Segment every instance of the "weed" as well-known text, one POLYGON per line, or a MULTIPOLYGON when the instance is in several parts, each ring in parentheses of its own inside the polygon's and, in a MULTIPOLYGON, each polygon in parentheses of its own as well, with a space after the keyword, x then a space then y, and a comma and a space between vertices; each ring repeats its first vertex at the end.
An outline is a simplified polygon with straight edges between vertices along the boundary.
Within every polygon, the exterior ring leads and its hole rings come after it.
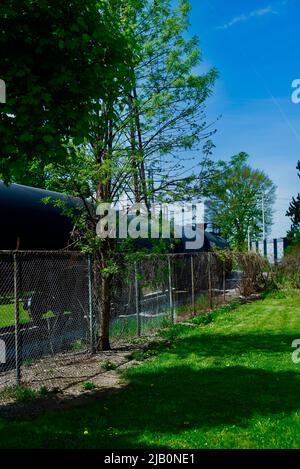
POLYGON ((84 382, 82 385, 84 390, 92 390, 96 388, 96 385, 92 382, 86 381, 88 382, 84 382))
POLYGON ((33 365, 33 360, 31 359, 26 359, 25 361, 24 359, 23 366, 29 367, 33 365))
POLYGON ((39 390, 39 394, 40 396, 44 396, 48 394, 49 394, 49 390, 46 386, 42 386, 39 390))
POLYGON ((0 392, 0 397, 4 398, 5 399, 13 399, 20 402, 23 402, 31 400, 37 397, 37 392, 30 388, 31 387, 24 386, 18 385, 20 386, 14 386, 8 387, 4 389, 0 392))
POLYGON ((71 345, 71 349, 74 351, 78 351, 82 349, 83 348, 83 344, 81 340, 79 339, 77 340, 75 340, 71 345))
POLYGON ((103 362, 101 366, 103 369, 107 371, 114 370, 117 368, 117 365, 114 363, 108 360, 104 362, 103 362))

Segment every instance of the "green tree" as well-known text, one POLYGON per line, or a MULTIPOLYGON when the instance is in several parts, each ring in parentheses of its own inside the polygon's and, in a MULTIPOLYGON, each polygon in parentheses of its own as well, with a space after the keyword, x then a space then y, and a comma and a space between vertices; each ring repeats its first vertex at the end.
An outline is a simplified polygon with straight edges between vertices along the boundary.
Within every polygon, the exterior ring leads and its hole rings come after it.
POLYGON ((1 31, 0 35, 1 77, 6 83, 7 103, 0 106, 0 136, 1 140, 0 161, 0 177, 8 181, 16 181, 44 185, 43 165, 51 161, 63 161, 66 155, 65 143, 71 138, 79 143, 87 135, 92 119, 96 113, 95 104, 106 95, 109 86, 111 96, 118 88, 119 79, 123 72, 127 45, 118 21, 105 0, 72 0, 65 2, 54 0, 2 0, 0 5, 1 31))
POLYGON ((186 32, 189 27, 190 2, 186 0, 174 2, 167 0, 156 1, 150 0, 145 2, 126 1, 125 20, 131 24, 134 20, 137 25, 140 53, 136 56, 132 71, 133 87, 129 94, 129 112, 131 119, 130 140, 131 152, 137 168, 136 175, 140 175, 140 187, 134 182, 135 199, 148 201, 154 197, 166 200, 172 200, 176 197, 181 199, 190 194, 191 184, 195 177, 192 171, 187 171, 187 164, 196 168, 200 161, 196 161, 190 154, 198 154, 200 142, 215 132, 205 120, 205 101, 211 93, 217 74, 215 68, 204 74, 199 74, 195 70, 201 63, 201 54, 198 37, 186 38, 186 32))
MULTIPOLYGON (((297 198, 293 197, 286 215, 291 218, 292 225, 290 230, 288 233, 288 238, 290 242, 294 245, 296 245, 300 244, 300 195, 298 192, 297 198)), ((298 161, 296 168, 299 171, 300 171, 300 161, 298 161)), ((300 172, 299 172, 298 173, 298 177, 300 177, 300 172)))
POLYGON ((76 215, 76 242, 81 248, 93 253, 96 260, 96 274, 99 278, 99 295, 101 303, 101 330, 99 348, 109 349, 109 329, 112 280, 117 268, 115 263, 116 243, 111 239, 99 240, 96 235, 95 207, 101 202, 116 202, 124 191, 136 202, 143 201, 149 206, 154 197, 166 200, 190 198, 197 173, 190 168, 191 150, 197 151, 201 141, 211 135, 212 130, 205 121, 204 110, 206 98, 210 95, 216 74, 214 70, 202 75, 196 74, 195 69, 201 62, 201 55, 196 38, 190 40, 185 38, 188 27, 189 2, 181 0, 175 4, 170 0, 155 1, 149 0, 122 0, 109 2, 120 22, 122 30, 132 43, 132 61, 125 63, 127 74, 117 96, 108 91, 104 99, 99 100, 97 116, 92 122, 84 145, 78 146, 70 144, 68 156, 62 163, 52 163, 44 168, 46 187, 77 195, 82 201, 82 210, 80 216, 76 215))
POLYGON ((273 213, 272 208, 275 198, 275 186, 268 176, 261 170, 251 168, 247 163, 248 155, 242 152, 232 157, 228 162, 220 161, 215 165, 216 171, 216 177, 210 179, 206 189, 206 193, 209 199, 208 206, 209 219, 220 229, 221 235, 229 241, 232 247, 238 250, 245 250, 247 246, 248 229, 250 230, 251 238, 256 239, 262 236, 263 226, 263 216, 262 212, 264 208, 265 230, 266 236, 270 230, 272 223, 272 217, 273 213))

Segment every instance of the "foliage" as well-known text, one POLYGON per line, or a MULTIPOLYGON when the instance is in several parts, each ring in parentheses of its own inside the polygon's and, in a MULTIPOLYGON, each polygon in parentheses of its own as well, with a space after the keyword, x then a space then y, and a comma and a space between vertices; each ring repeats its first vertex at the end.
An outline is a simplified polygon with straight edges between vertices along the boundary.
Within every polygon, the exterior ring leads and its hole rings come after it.
POLYGON ((30 387, 18 385, 18 386, 7 387, 7 388, 1 391, 0 396, 1 397, 13 399, 20 402, 24 402, 29 401, 36 398, 39 394, 31 388, 30 387))
POLYGON ((111 360, 107 360, 101 364, 101 367, 106 371, 114 370, 118 367, 117 366, 114 362, 109 361, 111 360))
MULTIPOLYGON (((300 245, 300 194, 299 194, 295 197, 297 198, 293 197, 286 215, 291 218, 292 225, 290 230, 288 233, 288 238, 289 240, 292 244, 294 246, 300 245)), ((296 168, 299 171, 300 171, 300 161, 298 161, 296 168)), ((298 177, 300 177, 300 172, 299 172, 298 173, 298 177)))
POLYGON ((198 315, 192 319, 191 320, 192 323, 198 325, 207 325, 213 322, 213 314, 211 313, 206 314, 198 315))
POLYGON ((239 302, 237 301, 231 301, 233 302, 227 304, 216 308, 211 312, 204 314, 199 314, 189 320, 192 323, 198 325, 204 326, 208 325, 212 323, 216 320, 219 315, 222 315, 233 311, 239 307, 239 302))
POLYGON ((74 351, 78 351, 83 349, 83 344, 81 339, 79 339, 75 340, 75 341, 71 343, 71 349, 74 351))
MULTIPOLYGON (((109 348, 109 328, 111 283, 117 269, 115 260, 116 246, 115 239, 97 237, 96 232, 97 219, 94 208, 101 202, 116 204, 125 194, 135 202, 144 202, 148 209, 154 198, 159 201, 163 200, 190 199, 193 193, 196 174, 186 171, 185 163, 189 163, 191 151, 196 151, 201 141, 206 139, 212 132, 205 121, 204 111, 205 101, 211 93, 216 74, 215 69, 200 75, 194 71, 201 62, 201 55, 197 38, 187 39, 189 4, 188 0, 179 0, 175 3, 169 0, 153 1, 128 0, 116 3, 115 15, 118 19, 118 25, 133 46, 131 61, 126 60, 127 74, 116 95, 114 88, 99 100, 97 119, 92 121, 90 131, 82 145, 71 142, 67 148, 67 156, 63 162, 52 162, 44 167, 45 185, 48 189, 56 190, 76 196, 81 201, 73 214, 64 211, 74 219, 73 244, 86 252, 93 252, 96 260, 95 267, 101 304, 101 347, 109 348)), ((156 242, 152 249, 160 253, 166 247, 156 242)), ((136 254, 136 244, 125 245, 136 254)))
POLYGON ((110 3, 102 0, 72 0, 68 2, 23 0, 17 2, 10 0, 1 0, 0 15, 2 19, 2 33, 0 37, 1 63, 1 78, 5 80, 7 87, 7 102, 0 107, 0 132, 1 138, 0 177, 6 180, 43 186, 45 178, 44 163, 63 161, 66 156, 66 149, 64 145, 71 138, 76 142, 82 142, 94 121, 99 99, 105 96, 109 87, 110 94, 114 94, 118 90, 120 76, 124 81, 125 57, 129 57, 126 41, 118 23, 118 19, 110 7, 110 3))
POLYGON ((266 235, 270 229, 272 222, 272 206, 274 202, 275 194, 275 186, 266 174, 259 170, 251 168, 247 162, 249 156, 245 153, 240 153, 231 158, 229 162, 219 161, 216 165, 218 177, 209 179, 206 189, 206 193, 209 199, 208 206, 208 213, 211 220, 221 231, 221 235, 230 242, 232 247, 239 251, 246 250, 248 230, 249 228, 252 240, 262 235, 262 203, 264 203, 266 235))
POLYGON ((282 261, 278 266, 275 273, 275 277, 278 287, 300 288, 300 246, 295 244, 285 256, 282 261))
POLYGON ((49 394, 49 389, 45 386, 41 386, 41 388, 39 390, 39 395, 41 396, 45 396, 49 394))
POLYGON ((246 253, 239 253, 235 255, 235 259, 241 271, 241 276, 238 282, 238 288, 242 296, 248 297, 252 294, 260 292, 266 289, 268 284, 269 276, 269 268, 268 261, 262 256, 254 252, 248 252, 246 253))
POLYGON ((82 385, 84 390, 92 390, 96 388, 96 385, 92 382, 86 381, 88 382, 84 382, 82 385))

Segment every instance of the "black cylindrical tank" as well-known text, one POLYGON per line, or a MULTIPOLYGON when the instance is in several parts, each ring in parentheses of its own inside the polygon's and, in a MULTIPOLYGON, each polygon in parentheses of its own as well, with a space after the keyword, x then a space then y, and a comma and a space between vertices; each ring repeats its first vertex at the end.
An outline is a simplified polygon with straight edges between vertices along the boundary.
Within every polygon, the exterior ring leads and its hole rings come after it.
POLYGON ((47 197, 51 197, 51 200, 64 200, 68 206, 76 206, 76 199, 59 193, 25 186, 17 184, 7 185, 0 181, 0 250, 13 250, 17 248, 21 250, 57 250, 67 247, 70 237, 70 233, 72 229, 72 224, 70 219, 63 215, 60 208, 54 207, 52 203, 46 203, 42 200, 47 197))

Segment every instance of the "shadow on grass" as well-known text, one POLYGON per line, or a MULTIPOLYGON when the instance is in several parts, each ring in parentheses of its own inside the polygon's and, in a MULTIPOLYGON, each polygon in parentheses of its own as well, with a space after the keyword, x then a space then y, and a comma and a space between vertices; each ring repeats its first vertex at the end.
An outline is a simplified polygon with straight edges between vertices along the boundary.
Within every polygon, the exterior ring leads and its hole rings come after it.
POLYGON ((292 353, 292 343, 297 337, 297 333, 289 334, 230 334, 226 335, 222 334, 212 334, 214 333, 205 334, 201 334, 182 337, 177 338, 172 351, 180 358, 186 358, 191 354, 195 354, 201 357, 222 357, 226 356, 230 357, 235 356, 239 357, 243 352, 243 354, 251 352, 269 354, 274 354, 274 360, 276 360, 275 355, 279 353, 292 353))
POLYGON ((179 365, 173 367, 156 369, 144 367, 130 371, 130 385, 125 390, 100 400, 94 404, 61 412, 49 413, 32 421, 17 423, 0 420, 0 447, 95 448, 118 448, 159 447, 159 437, 166 437, 170 444, 173 438, 179 438, 185 430, 204 431, 215 427, 234 424, 247 427, 247 420, 256 415, 270 416, 284 412, 288 414, 300 408, 299 396, 300 374, 296 372, 272 372, 259 369, 251 369, 243 367, 213 368, 198 370, 188 366, 179 365), (146 433, 146 440, 140 439, 146 433))

